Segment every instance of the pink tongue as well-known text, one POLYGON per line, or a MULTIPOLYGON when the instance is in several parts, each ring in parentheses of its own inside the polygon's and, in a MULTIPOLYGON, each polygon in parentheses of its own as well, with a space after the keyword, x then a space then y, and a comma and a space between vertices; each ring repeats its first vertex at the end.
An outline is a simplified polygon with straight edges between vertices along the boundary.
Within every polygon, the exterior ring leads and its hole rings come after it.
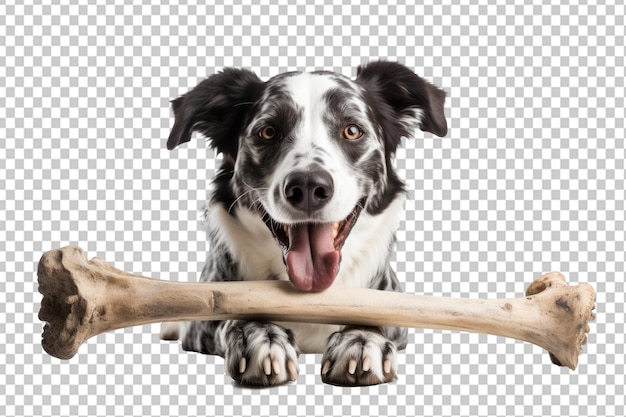
POLYGON ((340 252, 334 249, 333 226, 331 222, 330 224, 308 224, 291 226, 289 235, 290 245, 286 258, 289 277, 296 287, 303 291, 321 291, 327 288, 333 283, 339 268, 340 252))

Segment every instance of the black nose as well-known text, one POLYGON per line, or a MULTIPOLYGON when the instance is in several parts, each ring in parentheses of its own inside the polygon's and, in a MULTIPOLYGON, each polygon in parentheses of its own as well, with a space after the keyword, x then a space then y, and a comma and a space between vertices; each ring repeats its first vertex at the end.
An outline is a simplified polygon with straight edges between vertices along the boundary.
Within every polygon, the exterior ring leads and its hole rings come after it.
POLYGON ((320 169, 314 169, 309 171, 302 171, 293 173, 288 176, 285 182, 284 190, 287 201, 296 209, 310 213, 321 208, 332 198, 334 190, 333 181, 329 173, 320 169))

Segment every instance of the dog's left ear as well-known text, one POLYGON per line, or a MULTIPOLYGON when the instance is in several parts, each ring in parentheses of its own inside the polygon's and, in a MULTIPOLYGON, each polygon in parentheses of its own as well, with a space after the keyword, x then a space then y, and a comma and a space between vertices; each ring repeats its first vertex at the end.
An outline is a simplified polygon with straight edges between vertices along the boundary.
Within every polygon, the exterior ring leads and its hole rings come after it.
POLYGON ((167 142, 167 147, 170 151, 181 144, 189 141, 192 132, 198 131, 208 138, 211 146, 219 152, 234 158, 237 152, 239 132, 243 125, 246 113, 258 99, 264 87, 264 83, 252 72, 244 69, 226 68, 221 72, 211 76, 203 81, 190 91, 172 102, 172 106, 175 118, 175 122, 167 142))
POLYGON ((447 135, 447 124, 444 112, 444 105, 446 93, 418 76, 412 71, 399 63, 382 61, 367 64, 358 68, 356 82, 364 86, 369 93, 373 95, 377 102, 381 101, 392 111, 392 115, 383 115, 390 120, 400 121, 400 135, 405 136, 412 136, 412 130, 418 126, 421 130, 429 132, 441 137, 447 135), (421 118, 417 119, 417 109, 421 110, 421 118))

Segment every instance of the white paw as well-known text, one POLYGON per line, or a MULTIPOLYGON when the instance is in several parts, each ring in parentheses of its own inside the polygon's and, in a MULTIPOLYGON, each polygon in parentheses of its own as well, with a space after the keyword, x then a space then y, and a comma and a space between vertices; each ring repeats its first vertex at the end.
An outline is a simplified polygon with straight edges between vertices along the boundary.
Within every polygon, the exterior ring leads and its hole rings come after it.
POLYGON ((240 385, 249 386, 273 386, 296 380, 299 372, 298 365, 298 349, 290 331, 272 323, 264 322, 238 322, 228 329, 226 336, 227 347, 225 355, 226 368, 231 377, 240 385))
POLYGON ((335 385, 348 386, 374 385, 389 382, 396 378, 396 346, 375 329, 353 328, 333 333, 329 339, 327 349, 322 359, 322 380, 327 383, 335 385))

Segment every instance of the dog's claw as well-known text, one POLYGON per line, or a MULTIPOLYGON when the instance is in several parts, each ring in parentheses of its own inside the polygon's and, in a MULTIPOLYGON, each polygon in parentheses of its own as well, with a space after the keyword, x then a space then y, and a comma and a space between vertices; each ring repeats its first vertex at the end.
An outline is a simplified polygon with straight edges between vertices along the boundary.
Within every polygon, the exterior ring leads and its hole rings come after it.
POLYGON ((355 374, 357 365, 357 361, 354 359, 350 359, 348 366, 348 372, 350 375, 354 375, 355 374))
POLYGON ((271 361, 270 357, 266 357, 263 361, 263 371, 265 375, 270 376, 272 373, 271 365, 271 361))
POLYGON ((331 365, 331 363, 328 359, 323 365, 321 373, 323 374, 321 375, 326 375, 330 369, 331 365))
POLYGON ((389 374, 391 371, 392 365, 392 361, 389 359, 385 359, 383 363, 383 369, 384 373, 389 374))
POLYGON ((273 359, 271 364, 272 366, 272 370, 275 375, 279 375, 280 373, 280 365, 278 359, 273 359))
POLYGON ((296 364, 292 361, 288 361, 287 366, 289 377, 290 380, 293 381, 297 380, 298 372, 296 364))
POLYGON ((368 372, 371 368, 371 360, 370 356, 365 356, 363 359, 362 368, 364 372, 368 372))

